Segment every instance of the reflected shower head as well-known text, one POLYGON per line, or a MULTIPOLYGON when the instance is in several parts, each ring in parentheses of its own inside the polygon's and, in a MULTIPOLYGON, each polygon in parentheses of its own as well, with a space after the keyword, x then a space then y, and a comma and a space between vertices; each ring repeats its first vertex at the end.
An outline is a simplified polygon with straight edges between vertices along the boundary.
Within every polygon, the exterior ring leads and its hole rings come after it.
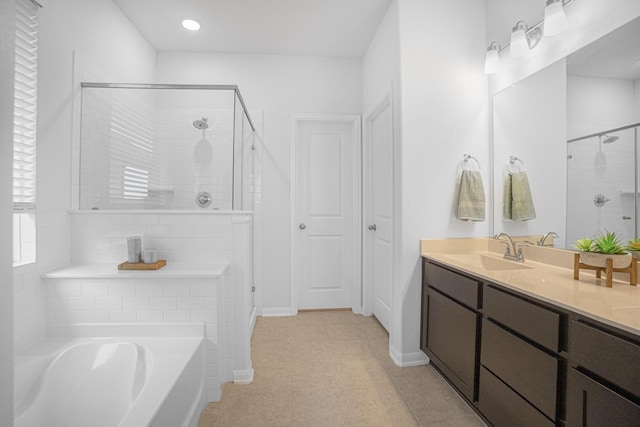
POLYGON ((206 130, 209 126, 207 117, 203 116, 202 119, 198 120, 196 120, 193 122, 193 126, 197 129, 202 130, 206 130))
POLYGON ((619 137, 617 136, 609 136, 605 134, 601 135, 600 136, 600 142, 606 144, 612 143, 619 139, 619 137))

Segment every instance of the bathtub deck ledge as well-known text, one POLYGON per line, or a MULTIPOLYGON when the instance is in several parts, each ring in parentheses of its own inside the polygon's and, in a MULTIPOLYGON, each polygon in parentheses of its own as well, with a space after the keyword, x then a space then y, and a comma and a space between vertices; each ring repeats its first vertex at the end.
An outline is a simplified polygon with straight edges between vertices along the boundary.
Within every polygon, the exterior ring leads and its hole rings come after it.
POLYGON ((104 279, 161 278, 171 279, 182 278, 215 278, 223 276, 225 272, 229 267, 229 262, 214 262, 205 264, 168 263, 166 266, 158 270, 118 270, 117 264, 94 264, 72 265, 57 269, 41 275, 42 279, 104 279))

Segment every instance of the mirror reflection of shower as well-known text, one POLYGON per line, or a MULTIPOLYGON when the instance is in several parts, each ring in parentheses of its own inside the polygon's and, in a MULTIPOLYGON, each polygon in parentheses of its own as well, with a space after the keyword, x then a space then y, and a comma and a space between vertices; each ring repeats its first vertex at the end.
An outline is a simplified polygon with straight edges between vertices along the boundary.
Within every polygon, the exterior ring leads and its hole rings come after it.
POLYGON ((207 116, 201 116, 203 118, 193 121, 193 126, 197 129, 202 131, 202 137, 196 144, 194 150, 194 164, 196 168, 202 170, 208 168, 211 164, 213 156, 213 150, 210 142, 206 137, 206 132, 209 128, 209 122, 207 116))
POLYGON ((638 237, 640 226, 638 219, 640 204, 640 152, 638 142, 640 122, 629 125, 608 129, 568 140, 567 211, 567 242, 572 242, 583 237, 592 237, 597 231, 605 229, 617 232, 625 244, 631 237, 638 237))

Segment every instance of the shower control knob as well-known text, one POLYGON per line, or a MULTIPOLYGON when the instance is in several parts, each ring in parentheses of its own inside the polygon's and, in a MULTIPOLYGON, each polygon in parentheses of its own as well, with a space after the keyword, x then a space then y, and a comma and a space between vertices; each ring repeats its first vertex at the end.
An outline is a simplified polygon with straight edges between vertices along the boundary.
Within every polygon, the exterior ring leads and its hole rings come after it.
POLYGON ((604 204, 610 201, 609 197, 608 199, 604 194, 597 194, 594 198, 594 202, 595 206, 600 207, 604 206, 604 204))
POLYGON ((211 194, 207 192, 201 192, 196 195, 196 204, 201 207, 207 207, 211 204, 212 200, 211 194))
POLYGON ((623 216, 622 219, 625 220, 630 220, 633 218, 629 216, 623 216))
POLYGON ((299 225, 299 229, 302 230, 306 229, 306 225, 304 223, 300 223, 299 225))
POLYGON ((376 224, 372 224, 374 225, 370 225, 369 224, 368 229, 372 231, 376 231, 377 229, 376 224))

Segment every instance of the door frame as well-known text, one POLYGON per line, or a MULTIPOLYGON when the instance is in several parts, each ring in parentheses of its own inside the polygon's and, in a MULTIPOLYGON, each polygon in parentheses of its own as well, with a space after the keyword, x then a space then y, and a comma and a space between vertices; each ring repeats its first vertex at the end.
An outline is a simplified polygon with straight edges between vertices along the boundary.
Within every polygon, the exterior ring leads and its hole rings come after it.
MULTIPOLYGON (((370 157, 371 153, 370 147, 371 143, 372 123, 386 108, 391 108, 391 133, 392 137, 391 144, 392 157, 391 161, 392 174, 394 181, 396 176, 395 157, 395 130, 392 86, 390 85, 365 112, 363 116, 362 170, 362 216, 363 226, 371 221, 371 199, 365 187, 369 181, 372 173, 370 157)), ((373 288, 370 281, 367 281, 367 272, 371 271, 371 254, 372 237, 370 233, 364 233, 362 240, 362 314, 369 316, 373 314, 373 288)), ((396 219, 395 215, 396 197, 395 184, 392 184, 392 197, 391 204, 392 226, 391 230, 392 242, 391 277, 394 278, 396 237, 395 229, 396 219)), ((393 289, 391 295, 391 307, 393 307, 393 289)))
POLYGON ((361 116, 357 115, 298 113, 294 113, 291 118, 290 171, 290 292, 290 301, 291 315, 297 315, 299 305, 297 285, 295 281, 296 275, 296 237, 298 230, 298 225, 296 207, 296 149, 298 124, 302 122, 338 122, 351 125, 355 142, 352 165, 354 176, 352 192, 353 190, 353 251, 352 256, 353 264, 352 309, 354 313, 362 313, 362 239, 362 184, 361 163, 362 155, 361 116))

